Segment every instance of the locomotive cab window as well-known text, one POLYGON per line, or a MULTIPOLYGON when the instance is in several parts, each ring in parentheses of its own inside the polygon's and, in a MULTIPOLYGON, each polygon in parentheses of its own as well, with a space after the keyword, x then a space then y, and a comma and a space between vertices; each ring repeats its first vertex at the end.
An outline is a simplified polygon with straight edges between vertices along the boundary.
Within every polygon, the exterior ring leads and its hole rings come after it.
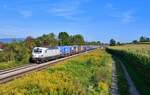
POLYGON ((34 49, 34 53, 42 53, 42 50, 40 49, 34 49))

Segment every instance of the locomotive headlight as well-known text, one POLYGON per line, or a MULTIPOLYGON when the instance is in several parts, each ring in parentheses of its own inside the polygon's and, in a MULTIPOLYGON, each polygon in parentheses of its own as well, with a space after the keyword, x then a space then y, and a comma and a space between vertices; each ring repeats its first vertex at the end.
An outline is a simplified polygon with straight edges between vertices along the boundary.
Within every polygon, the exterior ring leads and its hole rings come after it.
POLYGON ((38 56, 41 57, 43 57, 43 55, 38 56))

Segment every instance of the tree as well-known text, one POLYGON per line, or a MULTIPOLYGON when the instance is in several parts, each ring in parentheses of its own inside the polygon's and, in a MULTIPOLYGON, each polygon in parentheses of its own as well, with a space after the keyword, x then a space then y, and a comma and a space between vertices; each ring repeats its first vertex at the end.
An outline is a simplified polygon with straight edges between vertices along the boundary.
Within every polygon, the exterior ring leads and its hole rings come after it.
POLYGON ((87 45, 101 45, 101 42, 99 41, 94 41, 90 42, 86 42, 87 45))
POLYGON ((117 42, 117 45, 121 45, 121 43, 119 42, 117 42))
POLYGON ((99 41, 97 41, 97 45, 101 45, 101 42, 99 41))
POLYGON ((145 42, 146 40, 147 39, 143 36, 140 37, 140 42, 145 42))
POLYGON ((69 37, 69 45, 74 45, 74 37, 75 36, 71 35, 69 37))
POLYGON ((150 38, 146 38, 146 41, 149 42, 150 40, 150 38))
POLYGON ((42 36, 37 38, 36 41, 36 45, 39 46, 56 46, 58 43, 56 37, 53 33, 49 33, 51 34, 45 34, 42 36))
POLYGON ((29 51, 25 44, 26 43, 20 42, 14 42, 6 44, 6 48, 5 46, 3 53, 5 54, 3 54, 3 58, 0 58, 0 61, 8 62, 9 61, 16 61, 14 62, 19 63, 23 64, 21 63, 26 63, 30 60, 29 59, 31 53, 29 53, 29 51))
POLYGON ((20 63, 28 63, 29 62, 30 54, 32 54, 28 52, 28 48, 25 47, 24 44, 19 44, 18 46, 19 48, 16 54, 15 59, 17 61, 20 63))
POLYGON ((142 36, 141 36, 139 41, 142 42, 149 42, 150 40, 150 38, 142 36))
POLYGON ((59 45, 69 45, 69 38, 70 40, 69 35, 67 32, 60 32, 58 37, 59 41, 59 45))
POLYGON ((25 39, 24 43, 26 48, 29 49, 29 53, 31 53, 32 49, 36 46, 35 39, 33 37, 29 36, 25 39))
POLYGON ((82 35, 78 34, 77 35, 71 36, 71 40, 72 38, 71 43, 71 44, 76 45, 83 45, 85 43, 84 38, 82 35))
POLYGON ((116 41, 113 39, 111 39, 110 42, 110 46, 115 46, 116 45, 116 41))
POLYGON ((132 43, 137 44, 139 42, 137 40, 133 40, 132 43))

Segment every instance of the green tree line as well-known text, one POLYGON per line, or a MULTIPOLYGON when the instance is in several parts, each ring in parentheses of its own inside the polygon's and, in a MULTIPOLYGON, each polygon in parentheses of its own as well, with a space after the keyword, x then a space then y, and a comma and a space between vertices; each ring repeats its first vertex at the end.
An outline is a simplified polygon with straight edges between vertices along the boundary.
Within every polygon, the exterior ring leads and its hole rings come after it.
POLYGON ((110 39, 110 41, 109 45, 112 46, 118 45, 131 44, 136 44, 140 43, 138 44, 143 43, 150 43, 150 38, 148 37, 141 36, 139 39, 140 40, 133 40, 132 42, 128 43, 124 43, 116 42, 116 40, 114 39, 110 39))

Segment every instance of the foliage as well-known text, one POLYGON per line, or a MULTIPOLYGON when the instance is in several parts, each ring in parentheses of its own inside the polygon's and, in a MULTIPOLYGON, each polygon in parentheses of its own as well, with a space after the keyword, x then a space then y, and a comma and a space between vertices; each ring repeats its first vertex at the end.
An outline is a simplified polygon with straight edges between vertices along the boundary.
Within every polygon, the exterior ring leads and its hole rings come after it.
POLYGON ((113 39, 111 39, 110 42, 110 46, 115 46, 116 45, 116 41, 113 39))
POLYGON ((141 95, 150 95, 150 87, 148 83, 147 84, 143 77, 139 72, 140 71, 137 71, 135 67, 131 64, 126 64, 124 63, 127 63, 126 60, 122 59, 122 63, 123 62, 126 67, 126 68, 130 75, 133 81, 141 95))
POLYGON ((23 65, 21 64, 16 64, 16 62, 14 61, 9 61, 7 62, 1 62, 0 65, 0 70, 5 69, 7 69, 18 66, 19 65, 23 65))
POLYGON ((35 39, 32 37, 30 36, 26 38, 24 42, 25 47, 29 49, 29 53, 31 53, 32 49, 36 46, 35 39))
POLYGON ((51 33, 49 34, 45 34, 42 36, 37 38, 36 41, 36 46, 54 46, 58 45, 58 42, 56 38, 55 34, 51 33))
POLYGON ((141 42, 150 42, 150 38, 142 36, 141 36, 139 40, 141 42))
POLYGON ((37 72, 30 74, 26 75, 25 77, 21 78, 9 83, 1 85, 0 88, 0 94, 3 95, 14 95, 12 94, 19 95, 109 95, 109 89, 111 85, 111 72, 112 74, 111 63, 112 63, 110 55, 109 55, 103 51, 97 50, 90 53, 82 55, 79 56, 59 63, 54 66, 50 67, 49 68, 48 70, 37 72))
POLYGON ((26 46, 26 44, 22 42, 11 42, 13 43, 6 44, 4 49, 1 53, 0 51, 0 69, 4 69, 13 67, 18 65, 25 64, 29 62, 30 55, 29 50, 26 46))
POLYGON ((24 63, 28 62, 29 55, 28 54, 28 49, 23 46, 26 46, 22 43, 14 42, 10 44, 5 45, 7 46, 6 47, 3 52, 0 52, 0 57, 1 55, 0 62, 2 62, 15 61, 26 62, 24 63))
POLYGON ((141 92, 145 92, 146 91, 142 89, 145 88, 150 90, 150 88, 147 86, 150 85, 150 73, 149 75, 150 71, 150 45, 148 44, 139 44, 137 45, 132 45, 118 46, 110 47, 106 50, 109 52, 118 57, 123 61, 124 61, 125 65, 131 69, 133 69, 131 73, 135 72, 134 73, 132 78, 137 81, 135 81, 135 85, 136 83, 141 92), (140 87, 143 85, 143 88, 140 87), (140 79, 140 81, 138 80, 136 79, 140 79))
POLYGON ((83 45, 85 43, 84 38, 82 35, 78 34, 74 35, 70 35, 66 32, 60 32, 58 37, 59 41, 59 45, 83 45))
POLYGON ((120 60, 118 59, 119 58, 113 57, 115 61, 117 73, 118 85, 118 90, 120 95, 129 95, 129 87, 128 89, 129 85, 127 83, 127 81, 125 77, 125 74, 122 67, 121 68, 120 60))
POLYGON ((99 41, 94 41, 90 42, 86 42, 87 45, 99 45, 103 44, 99 41))
POLYGON ((58 37, 59 41, 59 45, 69 45, 69 34, 66 32, 60 32, 58 37))
POLYGON ((132 42, 133 44, 137 44, 139 42, 137 40, 133 40, 132 42))
POLYGON ((82 35, 78 34, 77 35, 71 36, 70 37, 70 43, 73 45, 83 45, 84 43, 84 37, 82 35))

